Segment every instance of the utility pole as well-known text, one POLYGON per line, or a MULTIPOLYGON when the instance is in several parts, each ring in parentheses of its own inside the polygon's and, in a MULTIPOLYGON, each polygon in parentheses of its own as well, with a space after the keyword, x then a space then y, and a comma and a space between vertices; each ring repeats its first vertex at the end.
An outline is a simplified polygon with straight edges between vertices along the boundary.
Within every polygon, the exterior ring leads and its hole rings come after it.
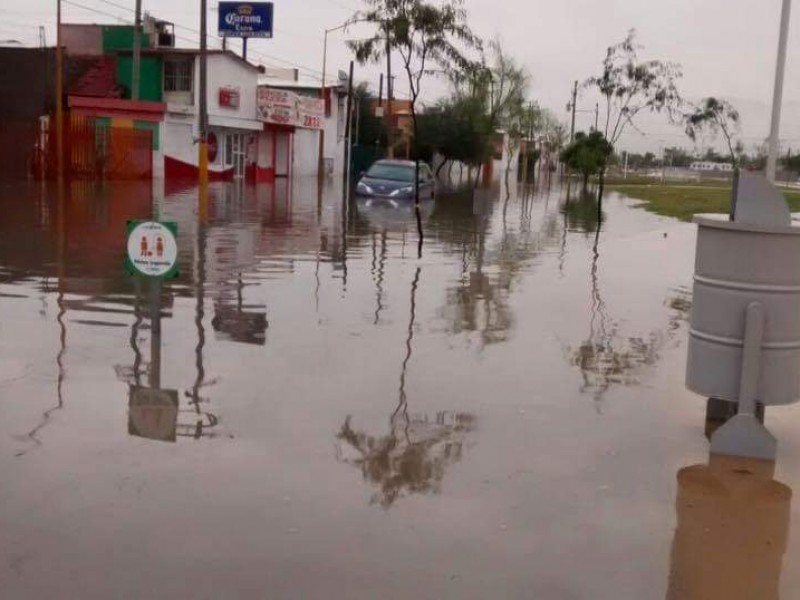
POLYGON ((200 62, 199 85, 199 183, 202 201, 207 191, 208 181, 208 118, 207 95, 207 0, 201 0, 200 31, 200 62))
POLYGON ((570 144, 574 141, 575 128, 576 110, 577 93, 578 83, 577 79, 574 83, 571 106, 572 110, 571 121, 570 144))
POLYGON ((360 145, 360 123, 361 101, 361 97, 357 97, 355 105, 355 145, 360 145))
POLYGON ((350 60, 349 70, 348 93, 346 111, 345 144, 345 157, 343 168, 343 190, 346 195, 349 187, 349 177, 350 165, 351 145, 352 137, 351 133, 352 117, 352 100, 353 90, 354 62, 350 60))
MULTIPOLYGON (((320 97, 323 102, 323 113, 326 118, 327 116, 326 86, 327 50, 327 41, 329 30, 326 29, 324 33, 323 63, 322 70, 322 76, 320 90, 320 97)), ((322 127, 319 132, 318 165, 318 179, 321 187, 321 185, 325 175, 324 160, 325 134, 325 119, 323 119, 322 127)))
POLYGON ((59 182, 63 182, 64 176, 64 120, 63 107, 64 83, 63 78, 64 60, 62 44, 61 18, 62 14, 61 8, 62 6, 61 0, 57 0, 57 19, 56 66, 56 142, 57 164, 57 174, 59 182))
POLYGON ((394 158, 394 154, 393 143, 394 139, 393 130, 393 81, 391 67, 391 42, 388 29, 388 26, 385 30, 386 36, 387 79, 387 107, 386 111, 387 133, 387 155, 389 159, 394 158))
POLYGON ((384 74, 382 73, 380 74, 379 85, 378 106, 383 108, 383 94, 384 78, 384 74))
POLYGON ((599 103, 596 103, 595 114, 595 131, 598 131, 599 119, 599 103))
POLYGON ((142 0, 136 0, 135 5, 135 16, 133 46, 132 71, 131 99, 135 101, 139 100, 140 88, 141 49, 142 22, 141 18, 142 0))
POLYGON ((770 182, 775 183, 777 165, 777 160, 779 149, 779 135, 785 71, 787 45, 791 10, 791 0, 783 0, 775 79, 772 114, 767 167, 767 178, 770 182))

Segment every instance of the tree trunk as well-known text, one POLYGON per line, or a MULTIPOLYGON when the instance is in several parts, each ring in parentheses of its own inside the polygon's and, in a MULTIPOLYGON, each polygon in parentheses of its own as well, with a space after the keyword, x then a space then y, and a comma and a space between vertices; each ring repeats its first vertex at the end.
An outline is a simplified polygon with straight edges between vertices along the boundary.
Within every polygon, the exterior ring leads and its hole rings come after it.
POLYGON ((603 196, 604 192, 605 178, 605 167, 602 167, 599 173, 599 181, 598 204, 602 205, 603 196))
POLYGON ((446 165, 448 161, 445 157, 442 162, 437 168, 435 175, 437 180, 439 177, 440 173, 445 165, 446 165))
POLYGON ((414 196, 415 198, 415 213, 419 238, 418 245, 418 258, 422 258, 422 253, 424 238, 421 218, 420 203, 420 171, 418 149, 418 121, 414 101, 411 101, 411 108, 413 131, 413 144, 415 168, 414 196))
POLYGON ((732 186, 731 198, 730 215, 730 221, 734 221, 735 219, 737 205, 738 199, 738 191, 740 175, 740 170, 737 164, 734 170, 732 186))

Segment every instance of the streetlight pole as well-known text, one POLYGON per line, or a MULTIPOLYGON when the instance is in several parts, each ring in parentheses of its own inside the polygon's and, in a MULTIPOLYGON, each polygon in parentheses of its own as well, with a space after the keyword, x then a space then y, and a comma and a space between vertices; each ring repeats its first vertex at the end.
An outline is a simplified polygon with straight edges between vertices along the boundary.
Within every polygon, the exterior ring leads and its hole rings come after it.
MULTIPOLYGON (((328 34, 332 32, 344 29, 350 25, 363 21, 363 19, 353 19, 346 22, 339 26, 324 30, 323 58, 322 71, 322 75, 320 91, 320 98, 325 102, 326 79, 327 69, 327 52, 328 34)), ((318 178, 320 183, 324 177, 324 157, 325 135, 325 124, 323 118, 322 128, 320 129, 318 155, 318 178)), ((327 117, 327 110, 325 114, 327 117)))
POLYGON ((783 0, 775 80, 772 113, 767 170, 767 179, 774 184, 776 178, 777 160, 779 149, 779 135, 784 82, 787 46, 791 8, 791 0, 783 0))

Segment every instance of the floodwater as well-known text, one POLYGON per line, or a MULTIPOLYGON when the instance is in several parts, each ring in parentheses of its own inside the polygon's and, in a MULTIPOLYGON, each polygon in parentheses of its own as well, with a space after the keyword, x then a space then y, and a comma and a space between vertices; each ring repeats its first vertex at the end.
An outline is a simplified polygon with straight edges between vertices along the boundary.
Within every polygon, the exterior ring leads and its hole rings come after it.
POLYGON ((135 184, 73 184, 63 192, 24 183, 0 187, 0 598, 318 598, 767 599, 800 597, 800 527, 792 490, 800 484, 800 408, 770 409, 766 422, 780 441, 778 465, 708 458, 704 400, 686 391, 683 384, 695 227, 646 213, 621 196, 608 195, 599 232, 597 205, 567 197, 557 185, 441 196, 421 210, 426 243, 418 259, 415 215, 403 207, 342 201, 333 184, 319 198, 314 180, 255 187, 213 186, 207 210, 199 210, 196 191, 135 184), (180 275, 159 287, 129 275, 124 268, 126 222, 154 217, 177 222, 180 275))

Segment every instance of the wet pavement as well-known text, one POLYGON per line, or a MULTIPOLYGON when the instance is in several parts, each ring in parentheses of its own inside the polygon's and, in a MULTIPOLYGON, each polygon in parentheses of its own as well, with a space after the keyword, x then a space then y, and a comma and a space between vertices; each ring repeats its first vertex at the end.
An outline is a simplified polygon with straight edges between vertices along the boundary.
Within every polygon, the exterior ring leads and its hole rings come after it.
POLYGON ((597 206, 556 186, 442 195, 421 210, 426 240, 419 260, 413 210, 363 201, 343 204, 333 184, 318 198, 315 180, 254 187, 218 184, 211 189, 207 218, 198 210, 196 190, 134 184, 73 184, 63 194, 34 184, 0 185, 0 598, 331 598, 760 599, 800 597, 800 533, 792 491, 800 482, 800 408, 771 409, 767 424, 780 441, 777 467, 739 460, 709 460, 704 428, 705 402, 683 388, 695 227, 648 214, 617 194, 606 197, 599 231, 597 206), (177 222, 180 276, 155 288, 124 271, 126 221, 154 217, 177 222))

